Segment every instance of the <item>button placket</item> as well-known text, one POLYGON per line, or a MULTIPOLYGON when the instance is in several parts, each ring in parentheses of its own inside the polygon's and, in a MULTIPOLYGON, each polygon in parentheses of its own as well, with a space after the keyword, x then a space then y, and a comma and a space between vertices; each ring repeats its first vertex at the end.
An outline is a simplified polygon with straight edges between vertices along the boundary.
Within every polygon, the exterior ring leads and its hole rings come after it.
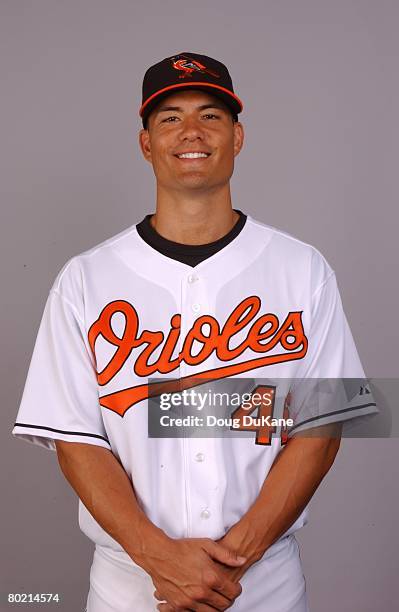
POLYGON ((196 273, 192 272, 187 277, 187 306, 190 308, 191 312, 197 315, 201 312, 203 299, 203 296, 201 296, 201 288, 200 277, 196 273))
POLYGON ((193 273, 188 276, 187 281, 190 284, 192 284, 198 281, 199 279, 197 275, 193 273))
MULTIPOLYGON (((199 519, 202 523, 206 521, 213 521, 212 515, 213 497, 218 486, 217 471, 213 469, 215 455, 212 440, 200 440, 194 437, 188 437, 183 440, 183 444, 187 474, 186 489, 189 532, 192 536, 202 534, 199 519)), ((182 342, 191 328, 201 315, 208 313, 208 303, 205 279, 195 272, 191 272, 182 279, 181 292, 181 319, 182 327, 181 332, 184 336, 182 342)), ((180 364, 180 376, 184 377, 191 374, 195 377, 195 372, 200 372, 207 367, 204 362, 195 366, 189 366, 183 360, 180 364)), ((200 411, 197 416, 202 416, 200 411)))

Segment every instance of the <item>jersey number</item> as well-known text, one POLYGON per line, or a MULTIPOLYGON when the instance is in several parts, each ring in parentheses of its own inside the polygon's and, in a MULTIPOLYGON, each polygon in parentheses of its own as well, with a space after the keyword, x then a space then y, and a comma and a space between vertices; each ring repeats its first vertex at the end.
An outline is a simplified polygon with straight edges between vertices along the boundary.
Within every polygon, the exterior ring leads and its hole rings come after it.
MULTIPOLYGON (((273 386, 257 386, 251 393, 250 400, 233 411, 231 418, 239 420, 239 427, 229 428, 241 431, 256 431, 255 444, 262 445, 271 445, 272 434, 276 432, 278 426, 267 423, 272 421, 275 407, 275 392, 276 388, 273 386), (253 417, 250 419, 244 419, 249 416, 253 417)), ((284 402, 283 419, 289 419, 289 414, 290 394, 288 393, 284 402)), ((288 430, 287 426, 281 426, 281 431, 280 436, 282 445, 286 444, 288 437, 288 430)))

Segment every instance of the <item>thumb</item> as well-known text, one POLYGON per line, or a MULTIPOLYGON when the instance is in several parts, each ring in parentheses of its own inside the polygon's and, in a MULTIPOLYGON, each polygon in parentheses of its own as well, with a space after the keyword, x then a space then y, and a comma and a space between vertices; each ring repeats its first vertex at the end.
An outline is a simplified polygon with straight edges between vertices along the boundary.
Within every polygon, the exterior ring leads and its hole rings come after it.
POLYGON ((204 547, 209 556, 223 564, 235 567, 240 566, 247 561, 247 558, 239 555, 234 551, 216 542, 210 541, 204 547))

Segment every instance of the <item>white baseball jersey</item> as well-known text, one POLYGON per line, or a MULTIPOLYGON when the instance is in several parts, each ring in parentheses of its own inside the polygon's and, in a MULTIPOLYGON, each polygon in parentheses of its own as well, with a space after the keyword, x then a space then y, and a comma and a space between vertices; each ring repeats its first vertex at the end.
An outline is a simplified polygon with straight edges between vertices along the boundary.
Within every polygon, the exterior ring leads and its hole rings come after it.
MULTIPOLYGON (((218 540, 249 509, 282 446, 282 438, 263 439, 256 431, 240 430, 231 437, 199 437, 193 436, 154 438, 148 436, 148 397, 158 393, 155 380, 202 378, 210 381, 244 377, 259 381, 300 378, 364 378, 365 375, 344 313, 334 271, 317 249, 282 231, 248 217, 240 233, 223 248, 194 267, 161 254, 142 239, 134 225, 102 243, 70 259, 56 276, 45 306, 13 434, 53 450, 55 439, 98 445, 113 451, 133 483, 137 497, 148 518, 172 537, 209 537, 218 540)), ((308 419, 296 414, 298 424, 318 425, 350 419, 377 410, 371 397, 308 419)), ((79 524, 84 533, 96 543, 123 554, 121 546, 102 529, 80 501, 79 524)), ((307 522, 307 508, 285 534, 291 534, 307 522)))

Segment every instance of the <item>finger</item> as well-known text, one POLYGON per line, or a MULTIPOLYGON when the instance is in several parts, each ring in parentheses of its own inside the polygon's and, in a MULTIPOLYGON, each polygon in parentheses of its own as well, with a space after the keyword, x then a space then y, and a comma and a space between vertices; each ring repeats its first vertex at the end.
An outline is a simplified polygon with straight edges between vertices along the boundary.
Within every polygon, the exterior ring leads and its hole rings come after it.
POLYGON ((204 543, 204 550, 208 553, 210 557, 226 565, 235 567, 243 565, 247 561, 246 557, 241 556, 236 552, 228 548, 209 539, 208 541, 204 543))
POLYGON ((228 598, 215 590, 200 604, 205 605, 211 609, 221 610, 225 610, 231 606, 234 601, 234 598, 228 598))
POLYGON ((238 579, 233 579, 232 577, 236 572, 236 570, 233 570, 232 574, 227 577, 221 576, 220 581, 213 587, 215 591, 220 593, 229 599, 235 599, 240 595, 242 591, 242 587, 238 579))
POLYGON ((220 573, 223 578, 227 579, 230 583, 234 584, 238 584, 241 580, 244 575, 248 570, 250 565, 247 563, 240 567, 231 567, 224 565, 218 564, 218 573, 220 573))
POLYGON ((163 596, 161 594, 158 590, 156 590, 153 595, 155 596, 153 597, 160 601, 164 603, 166 603, 166 598, 163 596))
POLYGON ((224 594, 229 597, 230 595, 237 596, 234 591, 237 589, 237 585, 239 587, 238 594, 242 591, 239 583, 244 574, 245 574, 246 570, 245 568, 228 568, 224 565, 223 573, 228 582, 226 586, 227 592, 223 591, 224 594))
POLYGON ((216 572, 214 570, 205 572, 203 576, 206 586, 211 590, 209 595, 205 598, 201 599, 200 601, 211 605, 215 607, 220 606, 225 606, 224 610, 229 603, 241 594, 242 590, 241 584, 237 581, 233 581, 230 574, 236 570, 230 568, 225 570, 221 569, 216 572))
POLYGON ((157 605, 157 610, 159 610, 161 612, 174 612, 174 608, 167 603, 162 603, 157 605))

